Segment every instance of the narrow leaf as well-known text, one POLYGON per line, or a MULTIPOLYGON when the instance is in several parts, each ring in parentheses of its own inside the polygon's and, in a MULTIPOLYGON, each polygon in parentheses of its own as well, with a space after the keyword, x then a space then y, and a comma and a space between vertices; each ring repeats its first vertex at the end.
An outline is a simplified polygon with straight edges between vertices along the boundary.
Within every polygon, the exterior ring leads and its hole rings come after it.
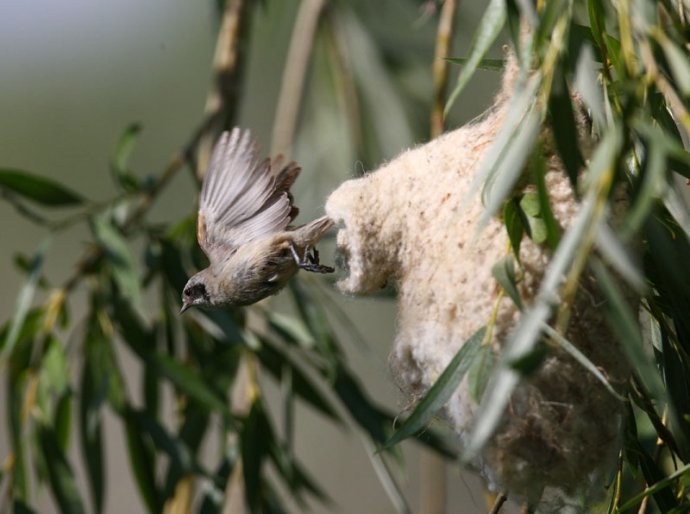
POLYGON ((34 175, 24 171, 9 169, 0 169, 0 188, 7 190, 20 195, 28 199, 46 206, 62 206, 77 205, 83 203, 83 197, 52 180, 47 178, 34 175))
POLYGON ((139 280, 131 253, 127 242, 110 220, 108 216, 98 216, 93 218, 91 226, 96 238, 105 251, 107 261, 112 271, 115 280, 123 295, 137 307, 141 306, 142 297, 139 280))
POLYGON ((468 372, 468 390, 475 403, 479 403, 481 400, 488 384, 491 375, 495 366, 496 360, 492 347, 487 344, 480 347, 471 367, 468 372))
POLYGON ((383 448, 389 448, 425 428, 432 418, 448 401, 457 388, 472 364, 474 358, 478 351, 486 333, 486 327, 482 327, 465 342, 435 382, 417 405, 413 411, 390 438, 384 443, 383 448))
POLYGON ((594 259, 592 266, 601 289, 608 301, 606 307, 608 323, 616 335, 622 349, 647 390, 658 400, 667 400, 666 392, 651 356, 647 352, 635 317, 609 272, 600 261, 594 259))
POLYGON ((498 283, 519 309, 522 310, 523 308, 522 302, 517 287, 517 282, 514 269, 514 264, 512 256, 508 256, 497 263, 492 268, 492 274, 498 283))
POLYGON ((556 342, 563 350, 569 354, 581 365, 602 383, 602 384, 613 396, 622 401, 627 401, 625 397, 621 396, 612 386, 597 366, 574 345, 550 326, 547 324, 543 325, 544 332, 556 342))
MULTIPOLYGON (((505 67, 506 61, 503 59, 495 59, 485 58, 480 60, 476 67, 479 69, 494 71, 501 71, 505 67)), ((465 65, 469 62, 469 58, 457 58, 449 57, 445 59, 449 62, 454 64, 465 65)))
POLYGON ((515 259, 520 262, 519 254, 523 233, 524 235, 524 226, 520 210, 516 199, 511 199, 506 202, 503 212, 504 223, 506 228, 515 259))
POLYGON ((459 74, 455 87, 450 95, 444 110, 444 114, 447 115, 450 109, 467 84, 502 29, 506 20, 506 5, 504 0, 491 0, 486 10, 478 27, 474 32, 473 40, 471 46, 469 58, 459 74))
POLYGON ((51 490, 60 510, 64 514, 81 514, 86 512, 78 489, 73 471, 59 445, 54 433, 46 426, 39 426, 38 430, 38 434, 40 446, 45 462, 49 464, 47 468, 51 490))
POLYGON ((501 207, 514 188, 524 169, 528 157, 532 151, 540 128, 541 116, 539 111, 533 103, 527 107, 526 113, 510 137, 506 147, 502 148, 500 155, 484 188, 484 197, 485 209, 479 222, 480 226, 484 225, 501 207))
POLYGON ((0 341, 0 361, 11 353, 17 341, 33 299, 41 273, 44 257, 50 245, 51 240, 48 237, 41 245, 37 251, 32 261, 30 273, 17 298, 14 311, 7 334, 3 341, 0 341))
POLYGON ((685 51, 679 49, 667 36, 663 35, 659 39, 668 62, 676 82, 675 83, 684 97, 690 97, 690 62, 686 48, 685 51))
POLYGON ((151 442, 145 437, 137 420, 136 414, 130 407, 123 412, 122 420, 125 425, 126 438, 130 464, 136 484, 147 508, 148 512, 152 514, 162 512, 162 500, 159 495, 155 477, 155 467, 156 461, 151 442))
POLYGON ((555 250, 561 238, 561 228, 556 219, 552 211, 545 179, 546 170, 544 160, 544 155, 540 144, 533 156, 533 175, 537 188, 537 192, 539 207, 539 216, 543 223, 545 230, 545 240, 549 248, 555 250))

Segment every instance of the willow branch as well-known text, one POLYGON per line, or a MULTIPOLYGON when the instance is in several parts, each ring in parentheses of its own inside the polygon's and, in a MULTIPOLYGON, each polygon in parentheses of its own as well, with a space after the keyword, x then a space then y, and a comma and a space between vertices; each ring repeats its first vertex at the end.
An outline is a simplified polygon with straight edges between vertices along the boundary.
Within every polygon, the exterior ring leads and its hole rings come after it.
POLYGON ((505 493, 501 492, 496 496, 496 498, 491 509, 488 514, 498 514, 503 505, 507 500, 507 497, 505 493))
POLYGON ((245 58, 245 44, 246 36, 250 23, 250 10, 251 2, 247 0, 227 0, 225 6, 217 39, 213 63, 214 81, 206 100, 205 111, 207 116, 216 113, 211 124, 203 135, 199 143, 198 150, 197 177, 202 180, 214 143, 222 130, 231 128, 236 121, 239 103, 242 91, 242 83, 240 79, 243 75, 245 58))
POLYGON ((456 0, 445 0, 441 10, 437 31, 435 52, 432 67, 434 94, 434 101, 431 114, 431 138, 435 138, 444 132, 444 109, 446 98, 448 79, 448 71, 449 65, 447 58, 449 54, 449 50, 453 37, 455 22, 455 13, 457 4, 456 0))
POLYGON ((282 154, 289 158, 292 146, 307 73, 310 61, 315 36, 321 14, 327 0, 302 0, 297 15, 293 30, 281 83, 281 87, 273 126, 271 155, 282 154))

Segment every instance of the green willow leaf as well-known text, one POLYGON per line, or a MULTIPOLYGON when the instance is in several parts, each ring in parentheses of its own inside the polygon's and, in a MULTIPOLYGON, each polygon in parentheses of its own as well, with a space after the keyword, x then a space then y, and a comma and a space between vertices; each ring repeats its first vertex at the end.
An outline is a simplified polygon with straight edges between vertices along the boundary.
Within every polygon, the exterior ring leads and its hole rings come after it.
POLYGON ((447 102, 443 113, 447 115, 450 109, 467 84, 502 29, 505 24, 507 16, 506 9, 506 4, 504 0, 491 0, 479 25, 474 33, 469 56, 467 62, 460 72, 455 86, 447 102))
POLYGON ((682 50, 677 46, 667 37, 664 35, 659 39, 672 73, 675 79, 675 84, 684 97, 690 97, 690 61, 688 57, 687 49, 682 50))
POLYGON ((517 289, 517 280, 515 274, 513 258, 512 256, 508 256, 497 263, 492 267, 492 274, 498 283, 515 304, 520 311, 523 307, 520 295, 517 289))
POLYGON ((667 394, 652 358, 646 350, 636 318, 610 273, 601 262, 595 259, 592 266, 601 289, 608 301, 606 306, 607 320, 611 328, 615 333, 623 351, 648 392, 652 394, 655 399, 662 401, 667 401, 667 394))
POLYGON ((389 448, 425 428, 431 420, 448 401, 457 388, 472 364, 486 333, 486 327, 482 327, 463 343, 459 350, 435 382, 410 414, 392 436, 384 443, 383 448, 389 448))
POLYGON ((53 207, 78 205, 84 202, 83 197, 58 183, 50 179, 29 173, 25 171, 10 169, 0 169, 0 189, 5 189, 40 204, 53 207))
POLYGON ((493 171, 493 180, 487 181, 489 188, 484 190, 485 210, 480 221, 480 225, 486 223, 498 210, 512 191, 523 172, 528 156, 531 152, 540 127, 540 115, 536 108, 530 107, 509 141, 508 146, 502 150, 502 154, 493 171))
POLYGON ((467 374, 467 378, 468 390, 472 398, 476 403, 480 402, 488 384, 491 375, 495 367, 496 359, 493 350, 490 345, 482 345, 478 351, 467 374))
POLYGON ((222 398, 211 388, 204 381, 203 375, 189 368, 172 357, 158 353, 151 353, 147 358, 147 364, 155 367, 158 374, 166 377, 182 392, 188 395, 210 411, 214 411, 222 413, 226 417, 230 418, 231 414, 226 401, 222 398))
POLYGON ((251 512, 257 512, 261 495, 261 472, 262 464, 268 453, 269 447, 274 444, 273 434, 259 398, 252 404, 249 414, 245 420, 243 429, 241 433, 241 450, 242 454, 245 497, 251 512))
POLYGON ((290 372, 292 377, 292 387, 294 394, 298 396, 317 410, 333 421, 338 422, 343 422, 328 398, 321 392, 319 388, 301 369, 289 356, 278 348, 274 346, 268 341, 262 339, 262 345, 257 355, 264 368, 280 382, 287 368, 290 372))
POLYGON ((598 0, 587 0, 587 7, 592 36, 594 40, 601 49, 605 48, 603 36, 606 32, 605 17, 605 7, 603 3, 598 0))
POLYGON ((574 345, 549 325, 544 323, 543 328, 545 333, 561 348, 570 355, 582 366, 600 381, 605 388, 615 397, 625 403, 626 398, 620 395, 613 387, 597 366, 574 345))
POLYGON ((77 485, 75 476, 70 465, 61 449, 54 432, 48 427, 41 424, 38 428, 38 436, 41 450, 45 462, 49 464, 47 468, 49 481, 53 495, 60 510, 64 514, 79 514, 86 513, 77 485))
POLYGON ((126 128, 119 138, 111 162, 111 168, 115 180, 124 191, 135 192, 140 190, 141 186, 137 178, 132 175, 129 169, 129 159, 137 141, 141 131, 141 125, 137 123, 133 123, 126 128))
MULTIPOLYGON (((479 69, 493 71, 501 71, 505 67, 506 61, 503 59, 493 59, 485 58, 480 60, 476 67, 479 69)), ((453 64, 466 65, 470 58, 457 58, 449 57, 444 59, 453 64)))
POLYGON ((55 409, 54 423, 56 438, 59 447, 63 453, 67 452, 71 433, 72 423, 72 399, 73 399, 71 391, 66 390, 58 399, 55 409))
POLYGON ((561 238, 561 229, 553 213, 549 199, 549 195, 545 181, 546 168, 541 147, 540 145, 533 159, 533 174, 537 189, 537 195, 539 206, 539 217, 542 221, 545 232, 545 240, 549 248, 555 250, 561 238))
POLYGON ((123 295, 137 307, 141 307, 142 297, 140 284, 133 258, 127 241, 112 223, 108 215, 103 215, 92 218, 91 225, 93 232, 99 244, 103 247, 106 257, 114 278, 123 295))
POLYGON ((642 493, 635 496, 630 500, 621 505, 618 511, 622 512, 633 506, 646 496, 651 495, 661 512, 667 513, 676 512, 680 512, 678 503, 673 493, 667 488, 678 477, 688 472, 687 466, 678 472, 672 474, 671 477, 666 477, 653 458, 647 452, 637 439, 632 439, 628 438, 625 443, 628 450, 635 453, 637 457, 639 465, 646 482, 653 485, 642 493))
MULTIPOLYGON (((653 485, 645 489, 645 490, 629 499, 618 508, 618 512, 623 512, 631 509, 639 505, 644 498, 650 495, 655 495, 655 500, 659 498, 659 494, 665 489, 669 487, 677 480, 690 474, 690 464, 686 464, 671 474, 653 482, 653 485)), ((657 504, 672 506, 677 503, 672 495, 665 495, 662 500, 657 500, 657 504)), ((645 475, 650 474, 649 469, 657 466, 647 459, 645 467, 648 471, 645 475)), ((642 448, 636 448, 637 453, 644 452, 642 448)), ((683 512, 683 510, 675 510, 672 512, 683 512)), ((667 513, 672 511, 663 511, 667 513)))
POLYGON ((122 420, 125 426, 126 439, 131 468, 137 486, 149 513, 153 514, 162 512, 163 501, 159 494, 155 476, 155 451, 151 442, 142 431, 137 419, 135 411, 129 405, 122 414, 122 420))
POLYGON ((520 257, 519 255, 521 243, 524 232, 524 224, 517 199, 513 198, 506 202, 503 212, 503 218, 515 259, 520 263, 520 257))
POLYGON ((17 341, 28 313, 40 278, 43 261, 51 242, 50 236, 41 245, 34 256, 32 261, 30 273, 17 298, 13 315, 6 336, 0 342, 0 361, 12 352, 17 341))
POLYGON ((94 323, 93 314, 87 335, 84 342, 84 363, 81 377, 79 411, 80 439, 82 451, 82 455, 88 471, 87 476, 94 513, 103 513, 105 488, 104 483, 104 458, 103 433, 101 409, 108 395, 108 389, 113 387, 113 381, 112 374, 107 372, 103 360, 103 345, 108 343, 102 341, 94 323))
MULTIPOLYGON (((537 215, 526 215, 528 236, 537 244, 542 244, 548 240, 548 230, 545 222, 538 213, 537 215)), ((530 192, 523 197, 523 200, 529 198, 530 192)), ((520 201, 520 207, 522 208, 524 202, 520 201)))

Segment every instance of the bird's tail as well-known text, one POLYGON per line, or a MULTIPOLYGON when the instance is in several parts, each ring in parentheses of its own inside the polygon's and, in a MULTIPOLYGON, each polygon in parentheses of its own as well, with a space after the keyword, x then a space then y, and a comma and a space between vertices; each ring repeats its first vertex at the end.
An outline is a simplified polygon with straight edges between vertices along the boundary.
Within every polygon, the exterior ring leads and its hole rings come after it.
POLYGON ((301 247, 312 246, 316 244, 327 230, 333 225, 333 221, 326 215, 311 222, 294 229, 293 235, 293 239, 296 244, 301 247))

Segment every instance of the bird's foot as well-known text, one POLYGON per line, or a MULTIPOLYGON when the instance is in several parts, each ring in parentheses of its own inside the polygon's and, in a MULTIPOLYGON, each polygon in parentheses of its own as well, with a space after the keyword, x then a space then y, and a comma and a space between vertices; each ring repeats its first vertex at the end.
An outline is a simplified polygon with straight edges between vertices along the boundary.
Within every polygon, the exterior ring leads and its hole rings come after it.
POLYGON ((307 246, 304 250, 304 255, 300 258, 295 245, 294 242, 290 242, 290 249, 294 260, 299 268, 309 272, 326 274, 325 273, 334 273, 334 268, 320 264, 319 259, 319 251, 314 247, 307 246))

